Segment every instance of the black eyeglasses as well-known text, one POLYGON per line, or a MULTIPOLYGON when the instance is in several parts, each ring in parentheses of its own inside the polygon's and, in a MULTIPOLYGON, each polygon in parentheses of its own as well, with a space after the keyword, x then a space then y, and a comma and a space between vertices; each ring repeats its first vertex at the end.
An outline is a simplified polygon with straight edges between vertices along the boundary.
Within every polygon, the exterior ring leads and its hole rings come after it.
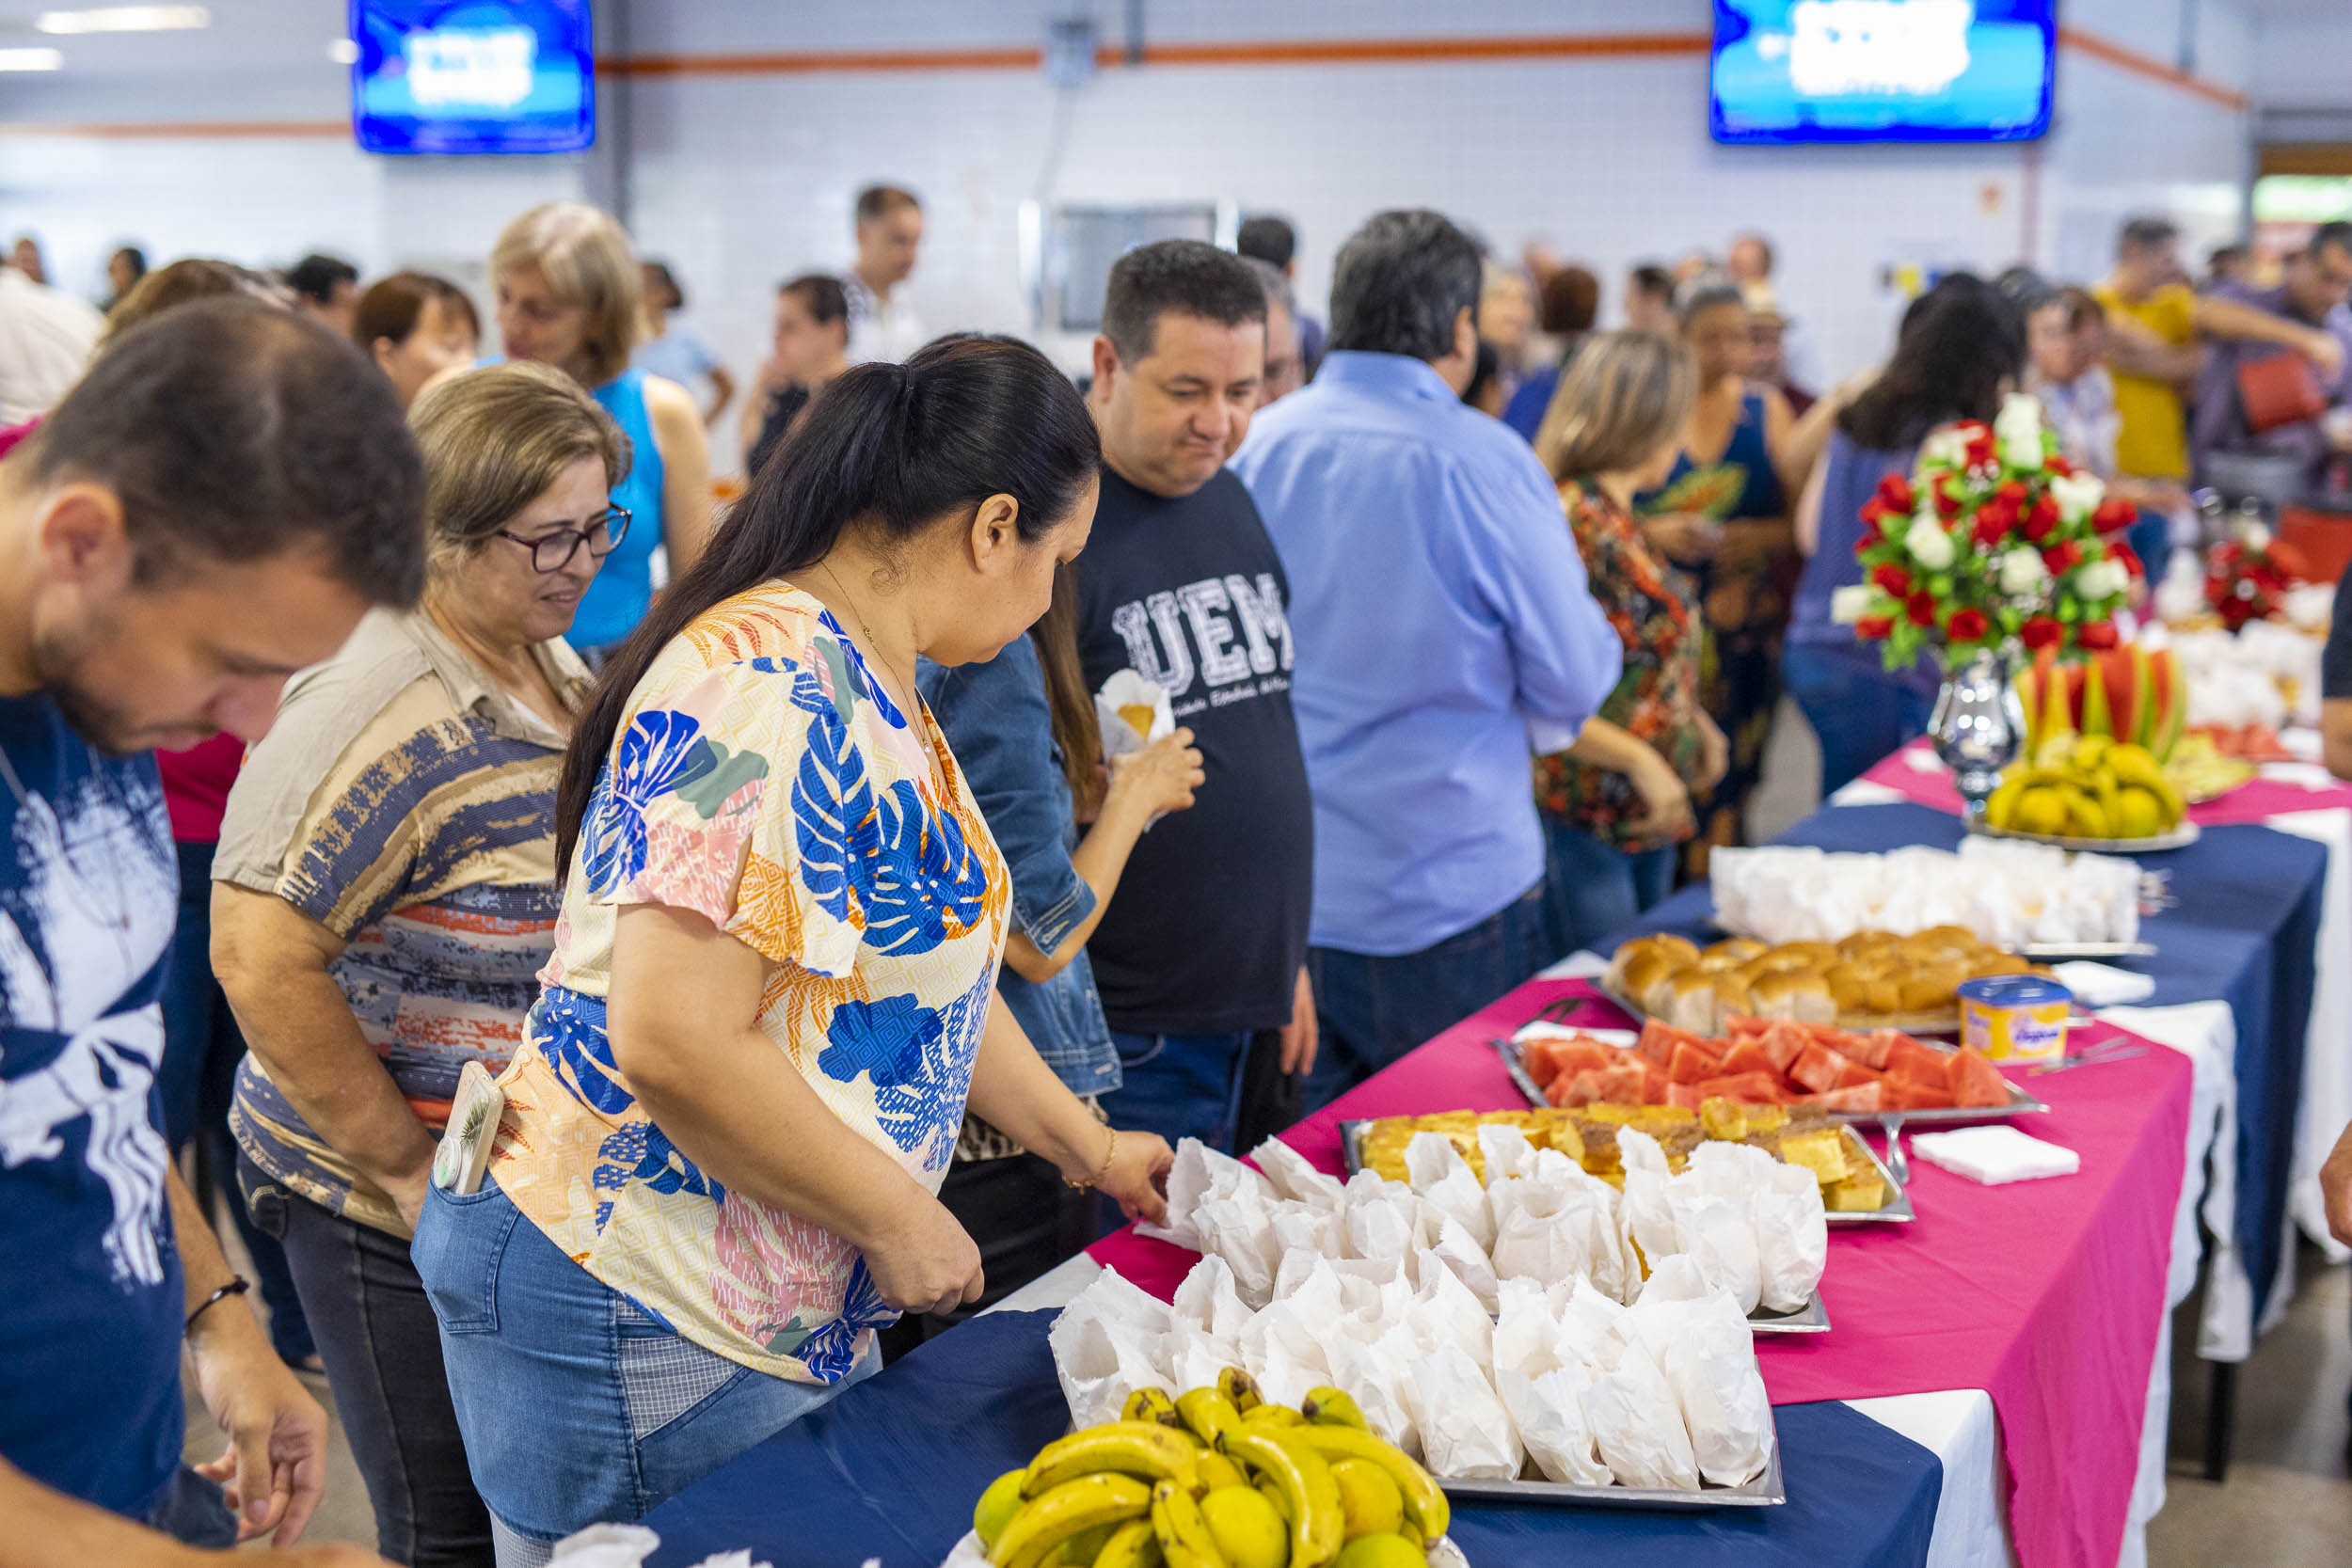
POLYGON ((532 540, 501 529, 496 535, 531 548, 533 568, 544 575, 561 570, 573 560, 583 544, 593 559, 601 560, 612 552, 625 539, 632 517, 628 509, 613 505, 583 529, 557 529, 532 540))

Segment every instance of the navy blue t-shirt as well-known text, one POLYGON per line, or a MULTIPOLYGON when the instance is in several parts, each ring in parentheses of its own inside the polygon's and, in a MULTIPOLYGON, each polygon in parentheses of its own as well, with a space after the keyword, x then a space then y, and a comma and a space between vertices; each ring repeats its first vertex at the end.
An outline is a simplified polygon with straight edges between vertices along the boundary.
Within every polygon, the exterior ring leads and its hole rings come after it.
POLYGON ((175 1476, 184 1433, 179 1366, 184 1300, 164 1184, 167 1158, 152 1084, 164 1039, 158 1001, 177 906, 177 866, 153 760, 104 758, 72 732, 47 697, 0 698, 0 1245, 9 1287, 0 1291, 0 1454, 27 1474, 68 1494, 136 1519, 148 1517, 175 1476))

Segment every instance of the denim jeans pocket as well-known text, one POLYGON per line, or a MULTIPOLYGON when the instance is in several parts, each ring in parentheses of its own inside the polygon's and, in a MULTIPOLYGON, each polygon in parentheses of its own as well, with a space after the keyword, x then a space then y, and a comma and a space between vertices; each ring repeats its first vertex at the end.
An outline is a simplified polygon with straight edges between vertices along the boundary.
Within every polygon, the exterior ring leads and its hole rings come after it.
POLYGON ((1112 1037, 1122 1070, 1131 1070, 1149 1066, 1162 1055, 1168 1048, 1168 1037, 1162 1035, 1138 1036, 1115 1033, 1112 1037))
POLYGON ((430 1182, 411 1249, 411 1258, 443 1331, 452 1335, 496 1333, 499 1323, 496 1288, 500 1265, 515 1226, 521 1213, 495 1185, 486 1184, 474 1194, 455 1196, 430 1182))

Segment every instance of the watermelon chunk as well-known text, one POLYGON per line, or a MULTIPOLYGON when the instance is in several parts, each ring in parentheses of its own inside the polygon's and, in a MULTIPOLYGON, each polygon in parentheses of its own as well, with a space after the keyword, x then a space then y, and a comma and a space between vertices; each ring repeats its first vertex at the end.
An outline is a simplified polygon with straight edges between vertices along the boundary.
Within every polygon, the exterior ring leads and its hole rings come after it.
POLYGON ((1668 1067, 1677 1044, 1694 1044, 1712 1053, 1712 1047, 1704 1037, 1677 1028, 1655 1018, 1645 1021, 1634 1049, 1662 1069, 1668 1067))
POLYGON ((1806 1089, 1816 1093, 1825 1093, 1836 1087, 1847 1065, 1842 1055, 1817 1042, 1809 1042, 1787 1075, 1806 1089))
POLYGON ((1671 1082, 1667 1075, 1645 1058, 1635 1057, 1643 1071, 1643 1083, 1639 1102, 1647 1105, 1662 1105, 1667 1103, 1671 1082))
POLYGON ((1883 1109, 1907 1111, 1949 1108, 1954 1104, 1949 1087, 1926 1085, 1899 1076, 1891 1076, 1882 1081, 1883 1085, 1883 1109))
POLYGON ((1738 1042, 1724 1056, 1721 1066, 1721 1075, 1727 1077, 1749 1072, 1763 1072, 1777 1082, 1780 1074, 1778 1067, 1754 1039, 1738 1042))
POLYGON ((1686 1042, 1677 1045, 1667 1068, 1668 1076, 1677 1084, 1693 1084, 1721 1074, 1722 1057, 1699 1045, 1686 1042))
POLYGON ((1551 1042, 1536 1041, 1523 1045, 1520 1053, 1521 1062, 1530 1079, 1540 1088, 1547 1088, 1561 1074, 1561 1064, 1551 1042))
POLYGON ((1629 1060, 1603 1069, 1599 1072, 1600 1101, 1613 1103, 1637 1104, 1642 1102, 1645 1080, 1645 1065, 1637 1060, 1629 1060))
POLYGON ((1703 1098, 1723 1098, 1745 1104, 1772 1104, 1780 1102, 1787 1098, 1777 1073, 1751 1071, 1727 1075, 1708 1081, 1696 1085, 1703 1098))
POLYGON ((1889 1076, 1900 1078, 1916 1085, 1939 1089, 1947 1088, 1950 1081, 1950 1055, 1910 1039, 1905 1038, 1890 1044, 1884 1068, 1889 1076))
POLYGON ((1850 1044, 1841 1051, 1851 1060, 1882 1072, 1886 1070, 1889 1053, 1896 1041, 1909 1038, 1899 1031, 1883 1029, 1862 1036, 1853 1037, 1850 1044))
POLYGON ((1884 1096, 1883 1083, 1874 1081, 1868 1084, 1838 1088, 1820 1095, 1819 1103, 1831 1112, 1868 1114, 1883 1111, 1884 1096))
POLYGON ((1699 1109, 1705 1098, 1697 1085, 1675 1083, 1669 1085, 1666 1103, 1674 1107, 1694 1111, 1699 1109))
POLYGON ((1804 1052, 1817 1044, 1812 1036, 1802 1026, 1791 1022, 1775 1022, 1757 1041, 1757 1046, 1774 1069, 1785 1075, 1788 1073, 1804 1052))
POLYGON ((1724 1037, 1736 1041, 1760 1036, 1771 1027, 1771 1021, 1744 1014, 1732 1013, 1725 1016, 1724 1037))
POLYGON ((2010 1104, 2011 1097, 2008 1081, 1992 1062, 1972 1048, 1963 1047, 1951 1060, 1949 1084, 1955 1105, 1963 1108, 2000 1108, 2010 1104))
POLYGON ((1844 1064, 1834 1087, 1844 1088, 1880 1082, 1883 1075, 1862 1063, 1849 1059, 1844 1064))

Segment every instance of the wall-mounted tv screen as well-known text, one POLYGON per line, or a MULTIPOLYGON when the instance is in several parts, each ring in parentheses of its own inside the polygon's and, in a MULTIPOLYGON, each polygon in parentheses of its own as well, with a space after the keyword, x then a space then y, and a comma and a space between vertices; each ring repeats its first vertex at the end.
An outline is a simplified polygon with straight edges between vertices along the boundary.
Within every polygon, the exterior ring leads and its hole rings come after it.
POLYGON ((594 64, 587 0, 352 0, 349 29, 358 53, 352 69, 353 123, 359 145, 367 151, 394 154, 548 153, 579 150, 592 145, 595 135, 594 64))
POLYGON ((2056 0, 1715 0, 1716 23, 1710 71, 1710 129, 1716 140, 1727 143, 2000 141, 2043 136, 2051 116, 2056 0))

